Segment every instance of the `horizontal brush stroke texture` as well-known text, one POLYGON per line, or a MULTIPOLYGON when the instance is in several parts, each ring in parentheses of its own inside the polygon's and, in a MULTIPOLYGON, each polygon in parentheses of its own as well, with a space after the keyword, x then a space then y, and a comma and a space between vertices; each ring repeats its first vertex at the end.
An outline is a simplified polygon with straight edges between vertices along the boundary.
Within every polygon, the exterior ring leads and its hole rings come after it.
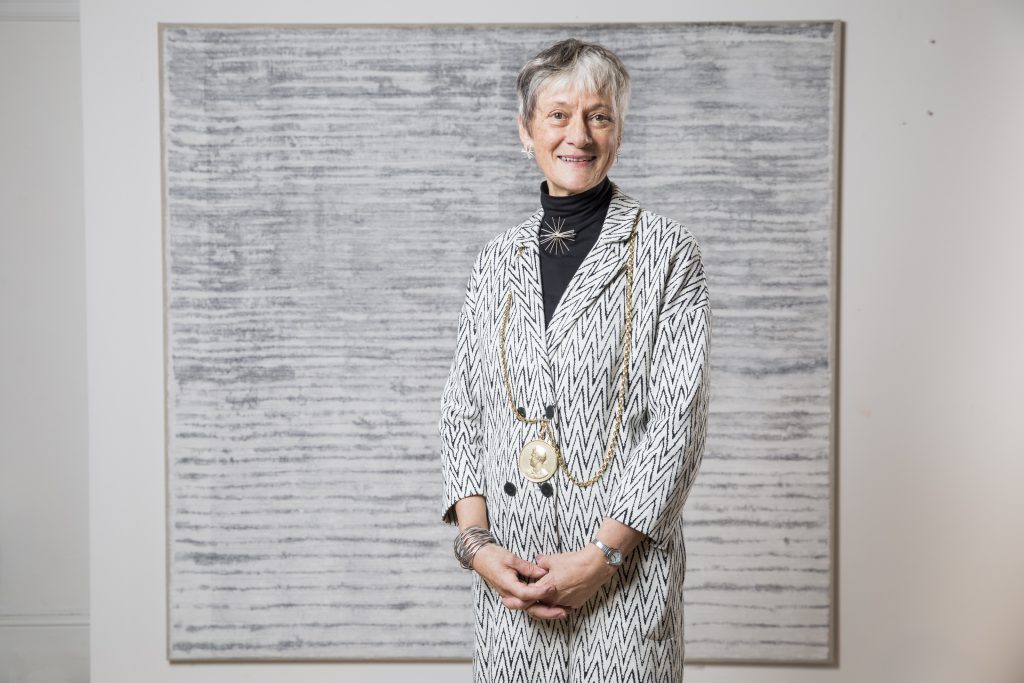
POLYGON ((470 579, 453 558, 451 531, 435 519, 440 476, 436 427, 439 398, 453 352, 458 311, 474 256, 487 239, 528 217, 538 206, 539 171, 521 155, 515 127, 514 79, 522 63, 550 42, 572 35, 601 42, 622 56, 635 82, 622 151, 610 177, 646 207, 684 223, 702 243, 715 320, 710 431, 701 472, 687 506, 686 660, 819 662, 830 660, 834 621, 832 556, 833 218, 838 36, 832 23, 798 24, 692 24, 537 26, 162 27, 168 421, 169 656, 173 660, 470 658, 472 643, 470 579))

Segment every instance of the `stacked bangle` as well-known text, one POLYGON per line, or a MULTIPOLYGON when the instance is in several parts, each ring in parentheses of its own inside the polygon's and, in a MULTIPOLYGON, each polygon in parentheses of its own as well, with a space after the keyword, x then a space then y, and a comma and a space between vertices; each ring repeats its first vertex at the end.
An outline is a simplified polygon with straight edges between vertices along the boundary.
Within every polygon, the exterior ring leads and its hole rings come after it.
POLYGON ((473 558, 480 548, 488 544, 498 544, 490 530, 477 526, 470 526, 461 531, 456 538, 454 544, 455 555, 464 569, 471 570, 473 558))

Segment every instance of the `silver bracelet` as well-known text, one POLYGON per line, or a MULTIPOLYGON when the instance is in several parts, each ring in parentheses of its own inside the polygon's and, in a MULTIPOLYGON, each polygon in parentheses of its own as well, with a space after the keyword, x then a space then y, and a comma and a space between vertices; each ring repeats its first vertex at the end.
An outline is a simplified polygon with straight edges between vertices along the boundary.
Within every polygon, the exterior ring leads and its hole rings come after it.
POLYGON ((490 530, 477 526, 470 526, 460 532, 454 542, 455 555, 464 569, 471 570, 472 566, 471 562, 476 553, 487 544, 498 544, 490 530))

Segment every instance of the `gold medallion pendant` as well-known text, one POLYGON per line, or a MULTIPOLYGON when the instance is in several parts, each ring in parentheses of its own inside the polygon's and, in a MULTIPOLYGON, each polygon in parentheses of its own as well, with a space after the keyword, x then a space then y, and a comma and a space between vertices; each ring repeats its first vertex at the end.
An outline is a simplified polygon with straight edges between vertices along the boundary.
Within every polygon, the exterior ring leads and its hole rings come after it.
POLYGON ((519 461, 519 470, 526 479, 539 483, 547 480, 555 474, 558 466, 558 458, 553 444, 542 438, 537 438, 526 443, 520 452, 519 461))

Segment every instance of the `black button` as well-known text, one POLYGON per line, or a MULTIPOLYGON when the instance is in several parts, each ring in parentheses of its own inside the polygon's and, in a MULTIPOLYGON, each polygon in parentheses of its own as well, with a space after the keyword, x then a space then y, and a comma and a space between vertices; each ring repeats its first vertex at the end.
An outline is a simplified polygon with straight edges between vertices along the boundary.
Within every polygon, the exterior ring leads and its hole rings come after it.
POLYGON ((510 496, 514 496, 517 491, 516 486, 510 482, 506 482, 504 486, 504 490, 506 494, 510 496))
POLYGON ((525 407, 519 406, 517 410, 519 414, 523 417, 527 416, 526 415, 525 407))
POLYGON ((545 414, 546 418, 550 419, 554 417, 554 412, 555 410, 554 405, 549 405, 545 407, 545 414))
POLYGON ((553 494, 553 488, 549 482, 543 482, 540 486, 540 490, 545 497, 551 497, 553 494))

